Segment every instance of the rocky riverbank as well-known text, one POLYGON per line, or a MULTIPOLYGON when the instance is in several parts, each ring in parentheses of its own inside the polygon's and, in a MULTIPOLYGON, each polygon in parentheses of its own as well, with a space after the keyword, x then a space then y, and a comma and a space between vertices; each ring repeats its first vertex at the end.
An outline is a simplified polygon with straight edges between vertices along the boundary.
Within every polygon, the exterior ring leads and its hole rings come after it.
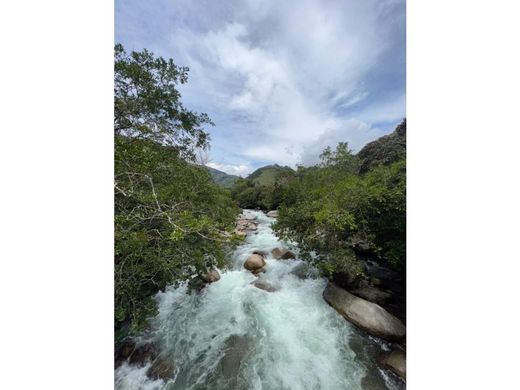
MULTIPOLYGON (((367 277, 351 284, 350 292, 332 282, 328 283, 323 293, 323 299, 348 321, 367 333, 391 343, 392 352, 382 351, 377 360, 380 367, 389 370, 403 380, 406 380, 406 355, 404 351, 406 329, 402 321, 381 306, 388 302, 394 297, 403 292, 400 288, 396 293, 376 287, 381 285, 388 286, 388 276, 394 276, 391 270, 382 267, 376 264, 371 264, 371 269, 376 276, 385 277, 383 282, 378 278, 369 274, 367 277)), ((266 271, 266 265, 265 258, 268 253, 254 250, 244 263, 244 268, 256 275, 266 271)), ((275 247, 269 252, 274 259, 296 259, 295 253, 286 248, 275 247)), ((237 227, 243 229, 256 230, 257 226, 253 218, 242 215, 237 227)), ((267 283, 258 281, 251 284, 270 293, 278 290, 267 283)), ((269 211, 266 216, 277 217, 277 211, 269 211)), ((402 283, 401 279, 395 279, 394 284, 402 283)))

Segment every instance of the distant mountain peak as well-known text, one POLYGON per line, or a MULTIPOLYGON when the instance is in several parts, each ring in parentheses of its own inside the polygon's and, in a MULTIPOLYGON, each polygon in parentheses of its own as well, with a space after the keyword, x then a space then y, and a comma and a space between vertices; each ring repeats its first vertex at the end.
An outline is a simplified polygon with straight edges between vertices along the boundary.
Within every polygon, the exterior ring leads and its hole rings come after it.
POLYGON ((281 173, 294 173, 295 171, 291 168, 287 166, 281 166, 278 164, 271 164, 257 169, 248 176, 247 179, 250 180, 256 184, 263 185, 273 185, 275 182, 277 176, 281 173))
POLYGON ((235 175, 231 175, 224 172, 208 166, 204 166, 209 172, 211 175, 215 183, 225 188, 231 188, 233 185, 240 177, 235 175))

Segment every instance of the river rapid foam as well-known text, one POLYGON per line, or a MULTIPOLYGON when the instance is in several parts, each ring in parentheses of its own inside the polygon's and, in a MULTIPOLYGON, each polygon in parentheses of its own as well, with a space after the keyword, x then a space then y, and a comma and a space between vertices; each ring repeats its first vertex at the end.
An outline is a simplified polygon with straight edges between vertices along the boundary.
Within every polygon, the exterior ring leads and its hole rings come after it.
POLYGON ((165 356, 174 361, 176 376, 168 381, 149 379, 146 375, 149 366, 137 367, 125 363, 115 371, 115 384, 117 390, 144 389, 180 389, 256 389, 261 390, 302 389, 401 389, 404 385, 376 367, 375 357, 381 349, 387 349, 386 344, 364 334, 345 320, 323 300, 322 293, 327 281, 317 276, 302 278, 302 270, 305 265, 301 260, 275 260, 269 252, 276 247, 287 247, 297 254, 297 246, 279 240, 272 231, 271 224, 275 220, 258 211, 246 210, 247 214, 254 216, 259 224, 256 232, 250 232, 244 243, 235 250, 227 270, 220 270, 221 280, 207 286, 199 293, 188 293, 186 285, 168 288, 156 296, 160 312, 152 321, 151 330, 140 338, 156 342, 165 356), (267 251, 266 272, 257 277, 243 268, 243 263, 254 250, 267 251), (257 280, 272 286, 277 291, 267 292, 252 285, 257 280))

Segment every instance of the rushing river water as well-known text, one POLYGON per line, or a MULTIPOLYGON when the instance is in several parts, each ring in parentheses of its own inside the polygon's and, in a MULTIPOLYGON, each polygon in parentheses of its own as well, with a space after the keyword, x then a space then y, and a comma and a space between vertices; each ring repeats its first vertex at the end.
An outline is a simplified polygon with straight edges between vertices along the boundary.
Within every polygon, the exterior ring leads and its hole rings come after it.
POLYGON ((150 379, 145 375, 150 365, 142 367, 132 366, 125 363, 117 369, 115 375, 116 389, 182 389, 255 389, 270 390, 293 389, 402 389, 404 385, 376 367, 375 358, 380 351, 388 348, 385 343, 365 335, 345 320, 323 300, 322 293, 327 281, 316 277, 300 278, 304 264, 299 260, 275 260, 269 255, 266 259, 266 272, 257 278, 243 268, 243 263, 254 250, 262 250, 268 253, 275 247, 291 247, 296 254, 298 249, 277 239, 270 226, 275 220, 258 211, 246 211, 249 215, 254 215, 259 223, 258 230, 249 234, 245 242, 235 250, 230 268, 222 273, 219 282, 208 285, 200 294, 188 294, 186 286, 171 288, 157 295, 159 313, 152 323, 152 331, 142 337, 156 342, 167 357, 175 362, 176 376, 168 381, 150 379), (252 285, 257 279, 277 289, 273 292, 264 291, 252 285))

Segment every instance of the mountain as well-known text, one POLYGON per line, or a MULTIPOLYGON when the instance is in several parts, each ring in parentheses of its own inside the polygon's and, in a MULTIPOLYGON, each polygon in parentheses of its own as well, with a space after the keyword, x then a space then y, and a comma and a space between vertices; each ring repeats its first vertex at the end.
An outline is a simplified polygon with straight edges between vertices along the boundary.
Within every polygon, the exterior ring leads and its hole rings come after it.
POLYGON ((391 134, 378 138, 378 139, 367 144, 359 151, 358 156, 360 160, 360 165, 359 172, 362 174, 367 172, 372 168, 379 165, 387 165, 406 157, 406 118, 402 121, 391 134))
POLYGON ((228 174, 219 170, 206 166, 205 167, 210 173, 214 181, 214 182, 223 187, 227 188, 231 188, 235 182, 235 181, 239 179, 239 176, 233 175, 228 174))
POLYGON ((285 166, 281 166, 277 164, 272 165, 268 165, 260 168, 256 170, 246 178, 251 181, 255 184, 262 185, 274 185, 277 176, 282 173, 294 174, 296 172, 289 167, 285 166))

